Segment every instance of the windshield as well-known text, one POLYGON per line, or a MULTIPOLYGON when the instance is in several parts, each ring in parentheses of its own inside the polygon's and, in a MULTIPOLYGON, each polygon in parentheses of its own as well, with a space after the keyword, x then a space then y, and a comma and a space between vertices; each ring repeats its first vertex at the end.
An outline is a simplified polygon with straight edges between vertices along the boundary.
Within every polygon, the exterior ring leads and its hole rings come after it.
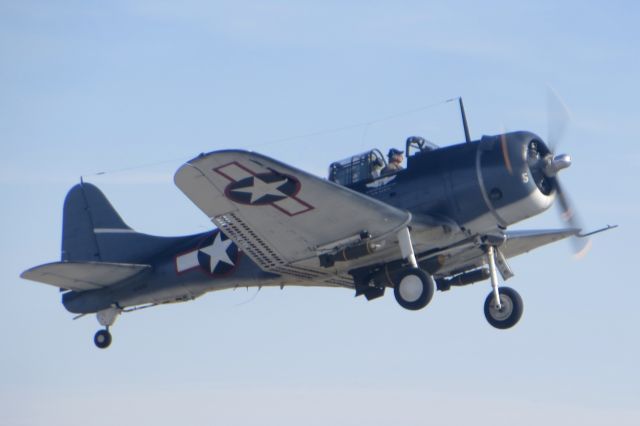
POLYGON ((422 137, 418 136, 412 136, 407 138, 406 145, 406 149, 407 157, 423 152, 433 151, 439 148, 437 145, 429 141, 422 137))

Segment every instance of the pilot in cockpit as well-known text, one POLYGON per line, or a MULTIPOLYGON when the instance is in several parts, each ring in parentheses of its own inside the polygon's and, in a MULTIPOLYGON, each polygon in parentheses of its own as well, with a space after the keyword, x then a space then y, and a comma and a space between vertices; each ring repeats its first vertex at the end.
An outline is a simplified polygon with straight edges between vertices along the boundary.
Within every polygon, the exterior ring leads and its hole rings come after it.
POLYGON ((382 170, 381 174, 382 176, 394 173, 398 171, 403 169, 402 164, 404 160, 403 151, 393 148, 391 148, 388 153, 388 165, 382 170))

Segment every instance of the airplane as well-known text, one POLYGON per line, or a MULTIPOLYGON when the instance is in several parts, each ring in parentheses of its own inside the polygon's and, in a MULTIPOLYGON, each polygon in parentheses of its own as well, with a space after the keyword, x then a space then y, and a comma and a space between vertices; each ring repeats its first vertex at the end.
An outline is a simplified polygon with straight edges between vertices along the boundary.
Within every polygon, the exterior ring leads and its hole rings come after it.
POLYGON ((125 223, 98 187, 82 181, 70 189, 64 202, 61 260, 27 269, 20 277, 61 288, 63 307, 79 316, 95 314, 102 328, 95 333, 94 342, 98 348, 107 348, 112 342, 110 328, 120 314, 154 306, 192 300, 208 292, 243 287, 319 286, 349 289, 371 301, 391 289, 399 306, 409 310, 421 310, 429 304, 436 289, 442 291, 490 279, 491 290, 484 303, 484 315, 491 326, 505 330, 517 324, 523 313, 523 300, 515 290, 500 284, 498 274, 505 281, 514 275, 506 260, 553 242, 572 237, 582 250, 590 235, 616 227, 609 226, 584 234, 557 175, 572 164, 568 154, 555 155, 551 147, 533 132, 517 131, 471 140, 461 98, 460 103, 466 142, 441 148, 421 137, 409 137, 405 143, 406 167, 391 171, 383 154, 377 148, 330 164, 327 180, 258 153, 240 150, 226 150, 203 153, 182 165, 174 175, 175 184, 217 227, 211 231, 180 237, 159 237, 136 232, 125 223), (569 227, 547 230, 508 230, 511 225, 545 212, 556 200, 569 227))

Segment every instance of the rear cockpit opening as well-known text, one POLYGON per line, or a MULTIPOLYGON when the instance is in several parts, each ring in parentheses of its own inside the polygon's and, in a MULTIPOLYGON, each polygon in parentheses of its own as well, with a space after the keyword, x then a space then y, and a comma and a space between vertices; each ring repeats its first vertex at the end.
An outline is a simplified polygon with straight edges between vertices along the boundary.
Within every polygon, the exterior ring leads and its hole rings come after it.
POLYGON ((380 176, 380 172, 388 165, 378 148, 373 150, 358 154, 336 162, 332 163, 329 168, 329 180, 338 184, 347 186, 362 181, 369 181, 375 179, 380 176))

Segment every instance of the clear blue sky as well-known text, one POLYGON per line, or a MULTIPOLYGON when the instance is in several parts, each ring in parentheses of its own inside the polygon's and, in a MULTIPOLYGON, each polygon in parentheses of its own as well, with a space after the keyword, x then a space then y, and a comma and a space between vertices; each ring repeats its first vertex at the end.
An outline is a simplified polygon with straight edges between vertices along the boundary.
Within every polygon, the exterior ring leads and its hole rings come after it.
MULTIPOLYGON (((637 136, 640 63, 640 6, 630 1, 431 2, 189 1, 78 1, 0 1, 0 181, 1 207, 0 272, 0 425, 16 425, 207 424, 258 425, 392 424, 559 425, 640 425, 640 316, 637 272, 639 151, 637 136), (374 120, 463 95, 473 137, 524 128, 546 136, 545 93, 547 83, 559 92, 572 111, 571 127, 560 149, 571 154, 575 164, 562 176, 589 229, 617 222, 622 228, 594 238, 592 252, 581 262, 571 258, 568 244, 556 244, 511 261, 516 275, 509 283, 525 297, 525 315, 516 328, 502 333, 486 324, 482 310, 488 282, 436 295, 430 307, 417 313, 402 310, 390 296, 369 303, 345 290, 295 289, 211 293, 194 302, 151 309, 122 316, 113 328, 114 342, 107 352, 95 349, 91 338, 99 326, 92 316, 72 321, 54 288, 18 279, 22 269, 59 259, 62 202, 67 190, 82 176, 101 187, 130 226, 150 234, 175 235, 209 229, 210 223, 171 182, 180 163, 203 151, 240 147, 252 149, 322 175, 331 161, 374 147, 401 146, 406 136, 420 134, 444 146, 464 139, 454 104, 447 104, 379 123, 275 143, 280 139, 374 120)), ((555 210, 513 229, 561 226, 555 210)))

